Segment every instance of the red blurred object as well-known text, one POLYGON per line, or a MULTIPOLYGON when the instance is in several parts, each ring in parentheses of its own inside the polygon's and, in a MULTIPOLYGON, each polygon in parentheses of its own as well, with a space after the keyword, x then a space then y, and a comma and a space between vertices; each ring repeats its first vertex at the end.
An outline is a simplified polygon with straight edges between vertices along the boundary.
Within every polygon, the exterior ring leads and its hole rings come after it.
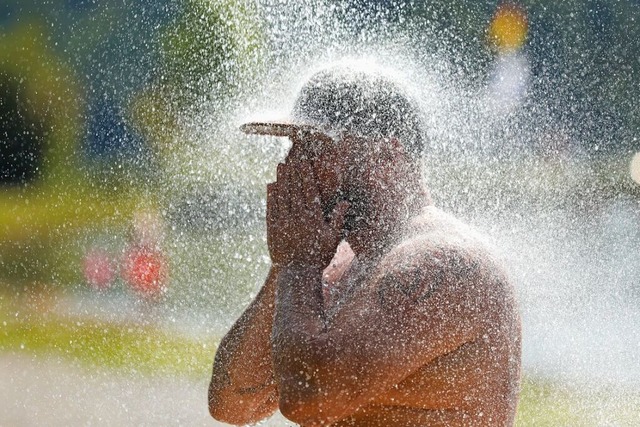
POLYGON ((96 289, 101 290, 108 289, 113 283, 115 276, 115 268, 112 260, 108 253, 100 249, 93 249, 88 252, 84 258, 83 269, 85 279, 89 285, 96 289))
POLYGON ((124 279, 134 291, 145 297, 154 298, 161 296, 165 290, 167 275, 167 263, 165 258, 161 251, 157 249, 145 246, 136 246, 129 249, 125 254, 122 274, 124 279))

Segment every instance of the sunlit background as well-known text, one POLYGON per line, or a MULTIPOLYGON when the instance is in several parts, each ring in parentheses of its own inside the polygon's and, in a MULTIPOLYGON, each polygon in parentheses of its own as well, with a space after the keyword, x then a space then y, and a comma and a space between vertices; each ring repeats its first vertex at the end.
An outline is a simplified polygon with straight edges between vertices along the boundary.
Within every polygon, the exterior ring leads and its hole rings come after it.
MULTIPOLYGON (((207 414, 206 387, 217 342, 261 286, 269 265, 264 221, 265 187, 288 148, 286 141, 270 137, 247 137, 236 129, 247 118, 286 116, 299 85, 317 68, 340 60, 393 68, 423 105, 429 142, 425 151, 424 174, 436 204, 484 231, 506 261, 517 288, 523 320, 524 377, 517 426, 636 426, 640 415, 640 1, 426 1, 128 0, 62 0, 58 1, 2 0, 0 11, 0 426, 57 425, 217 425, 207 414)), ((286 425, 277 414, 267 425, 286 425)))

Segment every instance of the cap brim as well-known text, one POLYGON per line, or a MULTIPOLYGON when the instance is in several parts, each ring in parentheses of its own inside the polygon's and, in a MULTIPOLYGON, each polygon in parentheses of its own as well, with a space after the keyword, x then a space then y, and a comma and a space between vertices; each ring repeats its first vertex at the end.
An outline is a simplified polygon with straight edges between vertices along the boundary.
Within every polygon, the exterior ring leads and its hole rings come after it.
POLYGON ((307 124, 294 123, 286 121, 266 121, 264 122, 252 122, 246 123, 240 126, 241 131, 248 134, 263 135, 268 135, 286 137, 290 137, 298 134, 301 132, 312 132, 326 135, 326 132, 315 126, 307 124))
POLYGON ((278 121, 268 122, 252 122, 246 123, 240 126, 240 130, 248 134, 264 135, 283 136, 290 136, 295 134, 300 129, 300 125, 284 121, 278 121))

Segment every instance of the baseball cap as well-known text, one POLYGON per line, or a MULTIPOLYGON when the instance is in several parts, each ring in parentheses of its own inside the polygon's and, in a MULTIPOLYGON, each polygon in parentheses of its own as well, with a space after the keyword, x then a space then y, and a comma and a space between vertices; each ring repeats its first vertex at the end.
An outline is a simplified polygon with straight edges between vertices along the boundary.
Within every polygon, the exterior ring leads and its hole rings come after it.
POLYGON ((351 135, 370 138, 397 138, 411 152, 420 154, 423 147, 423 130, 421 114, 416 102, 408 95, 407 91, 401 84, 382 72, 376 70, 372 71, 346 66, 334 66, 313 74, 300 90, 289 117, 279 120, 256 121, 243 124, 240 128, 243 132, 250 134, 281 136, 293 136, 300 132, 319 132, 332 137, 345 133, 351 135))

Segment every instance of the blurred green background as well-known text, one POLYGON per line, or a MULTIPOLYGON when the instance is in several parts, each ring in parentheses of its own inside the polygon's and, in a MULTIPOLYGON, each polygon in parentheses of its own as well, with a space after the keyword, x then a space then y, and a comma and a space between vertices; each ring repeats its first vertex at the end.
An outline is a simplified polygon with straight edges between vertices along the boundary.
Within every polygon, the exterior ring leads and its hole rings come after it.
MULTIPOLYGON (((562 208, 579 215, 600 210, 622 198, 637 209, 640 197, 640 159, 634 163, 640 125, 640 1, 457 1, 406 2, 382 1, 298 2, 210 0, 159 1, 67 0, 48 2, 5 0, 0 5, 0 321, 0 350, 5 354, 27 354, 39 357, 59 356, 86 366, 202 379, 207 377, 216 341, 257 290, 268 268, 264 227, 264 187, 287 148, 270 141, 250 142, 236 132, 236 120, 254 107, 274 106, 286 95, 277 84, 329 50, 349 54, 370 43, 378 47, 393 39, 418 58, 447 58, 441 73, 463 93, 476 93, 510 78, 495 67, 501 59, 522 58, 524 89, 515 84, 497 106, 509 106, 490 127, 473 128, 483 113, 451 132, 436 127, 427 178, 440 205, 470 220, 481 210, 520 217, 562 208)), ((588 396, 558 380, 527 375, 518 425, 590 425, 608 417, 588 408, 610 402, 617 425, 633 425, 638 390, 625 391, 631 398, 623 405, 605 390, 588 396)), ((638 298, 640 287, 623 283, 621 293, 638 298)), ((438 60, 430 60, 425 68, 437 69, 438 60)))

